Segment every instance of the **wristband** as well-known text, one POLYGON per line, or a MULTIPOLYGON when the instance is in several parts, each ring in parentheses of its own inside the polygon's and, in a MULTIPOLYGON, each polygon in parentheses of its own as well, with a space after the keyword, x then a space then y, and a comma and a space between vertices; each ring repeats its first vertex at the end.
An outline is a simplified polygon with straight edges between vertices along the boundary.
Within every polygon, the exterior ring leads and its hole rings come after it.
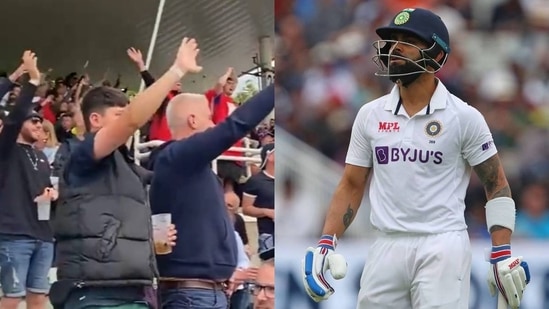
POLYGON ((185 74, 182 70, 175 65, 171 66, 173 67, 170 67, 169 71, 170 71, 174 73, 178 76, 179 79, 181 79, 185 74))
POLYGON ((325 248, 331 250, 335 250, 335 249, 337 245, 337 237, 334 235, 322 235, 318 243, 318 247, 325 248))
POLYGON ((509 229, 514 232, 515 222, 515 215, 516 211, 515 207, 515 203, 512 198, 506 197, 500 197, 491 200, 487 202, 485 207, 487 228, 489 233, 493 226, 501 226, 509 229))
POLYGON ((492 249, 490 257, 490 262, 491 264, 495 264, 511 257, 511 248, 510 244, 504 244, 506 245, 492 246, 492 249))

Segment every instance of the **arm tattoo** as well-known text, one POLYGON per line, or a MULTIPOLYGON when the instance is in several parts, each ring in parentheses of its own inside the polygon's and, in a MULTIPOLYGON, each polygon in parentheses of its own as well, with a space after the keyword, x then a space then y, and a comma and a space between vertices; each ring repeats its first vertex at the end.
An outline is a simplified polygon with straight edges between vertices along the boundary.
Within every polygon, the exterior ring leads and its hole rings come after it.
POLYGON ((344 215, 343 216, 343 222, 346 230, 349 227, 353 219, 354 215, 354 210, 352 209, 350 203, 344 215))
POLYGON ((484 186, 488 200, 500 197, 511 197, 511 191, 509 186, 504 176, 500 161, 498 156, 494 154, 494 156, 482 163, 474 167, 474 169, 484 186))

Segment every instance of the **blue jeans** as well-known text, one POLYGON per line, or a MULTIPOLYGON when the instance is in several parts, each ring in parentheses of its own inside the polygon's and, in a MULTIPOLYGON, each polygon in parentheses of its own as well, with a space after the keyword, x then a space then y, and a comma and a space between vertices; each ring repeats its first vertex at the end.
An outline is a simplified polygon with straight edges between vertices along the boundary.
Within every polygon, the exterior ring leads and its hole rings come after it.
POLYGON ((26 291, 38 294, 48 294, 50 286, 48 276, 49 271, 51 267, 53 258, 53 243, 30 239, 12 239, 9 237, 0 237, 0 282, 3 294, 7 297, 22 297, 26 295, 26 291))
POLYGON ((104 287, 96 287, 90 288, 74 289, 65 300, 63 308, 69 309, 106 308, 150 308, 144 298, 142 288, 126 287, 112 287, 108 288, 104 287))
POLYGON ((161 307, 163 309, 228 309, 228 302, 226 294, 220 290, 201 289, 191 288, 182 288, 180 289, 165 289, 160 292, 162 302, 161 307))

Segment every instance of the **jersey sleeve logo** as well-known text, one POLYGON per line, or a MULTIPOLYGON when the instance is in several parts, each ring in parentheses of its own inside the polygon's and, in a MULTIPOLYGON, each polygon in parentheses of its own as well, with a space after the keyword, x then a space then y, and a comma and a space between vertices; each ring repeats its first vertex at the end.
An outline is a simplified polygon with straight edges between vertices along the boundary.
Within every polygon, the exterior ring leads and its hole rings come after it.
POLYGON ((442 123, 441 125, 440 121, 434 120, 429 122, 428 122, 425 127, 425 133, 430 137, 435 137, 437 136, 441 133, 442 129, 442 123))
POLYGON ((486 151, 488 150, 493 146, 494 142, 493 141, 489 141, 487 142, 482 144, 481 147, 482 151, 486 151))

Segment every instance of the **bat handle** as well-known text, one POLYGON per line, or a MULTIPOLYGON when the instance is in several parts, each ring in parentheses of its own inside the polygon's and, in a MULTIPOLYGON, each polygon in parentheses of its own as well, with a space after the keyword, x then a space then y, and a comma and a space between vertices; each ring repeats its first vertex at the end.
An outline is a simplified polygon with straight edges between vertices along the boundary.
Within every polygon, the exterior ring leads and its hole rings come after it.
POLYGON ((508 308, 507 303, 503 295, 499 292, 498 291, 497 304, 497 309, 506 309, 508 308))

